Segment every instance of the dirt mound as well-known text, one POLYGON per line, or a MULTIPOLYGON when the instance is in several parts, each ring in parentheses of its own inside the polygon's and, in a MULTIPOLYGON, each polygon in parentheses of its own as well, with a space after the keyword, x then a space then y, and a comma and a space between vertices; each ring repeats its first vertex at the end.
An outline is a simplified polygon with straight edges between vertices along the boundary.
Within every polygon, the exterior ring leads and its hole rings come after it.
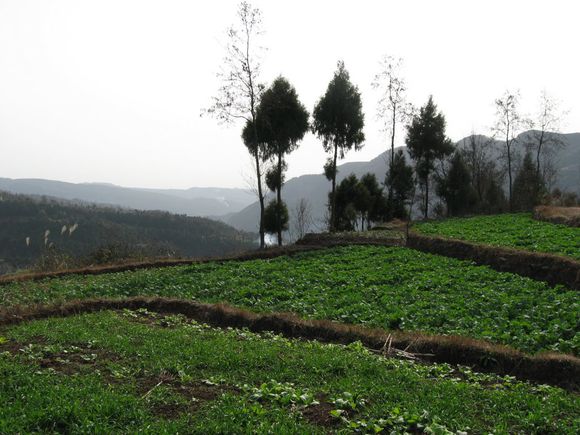
POLYGON ((357 245, 397 246, 405 246, 405 237, 404 233, 400 231, 382 230, 375 230, 377 231, 357 232, 316 233, 311 233, 307 234, 301 239, 296 242, 296 246, 325 247, 357 245))
POLYGON ((580 227, 580 207, 566 207, 544 206, 539 206, 534 209, 533 217, 537 220, 549 222, 551 223, 567 225, 573 227, 580 227))
POLYGON ((528 355, 511 348, 465 337, 434 335, 403 331, 390 331, 328 321, 303 319, 292 314, 284 313, 259 314, 222 304, 205 304, 177 299, 136 297, 125 299, 100 299, 76 301, 63 304, 16 308, 0 311, 0 325, 6 326, 29 320, 108 310, 130 309, 134 310, 142 308, 162 313, 181 314, 198 321, 221 327, 245 327, 254 332, 271 331, 293 338, 301 338, 346 344, 359 341, 374 351, 385 349, 385 344, 389 342, 387 356, 401 357, 401 353, 414 355, 416 359, 426 362, 431 362, 468 365, 479 371, 511 375, 523 379, 556 385, 575 391, 580 390, 580 359, 570 355, 558 354, 548 354, 528 355))

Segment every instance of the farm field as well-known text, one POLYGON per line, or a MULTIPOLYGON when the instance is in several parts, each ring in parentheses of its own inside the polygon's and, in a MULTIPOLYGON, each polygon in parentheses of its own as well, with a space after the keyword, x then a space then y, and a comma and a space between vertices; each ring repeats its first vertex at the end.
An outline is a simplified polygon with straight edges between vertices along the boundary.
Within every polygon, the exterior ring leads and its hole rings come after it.
POLYGON ((580 228, 575 228, 564 225, 555 224, 534 220, 529 213, 471 217, 467 218, 455 218, 439 221, 416 223, 413 228, 418 232, 424 234, 462 240, 496 246, 562 255, 580 261, 580 228))
POLYGON ((270 260, 212 263, 92 276, 74 276, 37 282, 21 282, 0 287, 0 298, 3 307, 54 302, 84 298, 150 295, 193 299, 204 302, 223 302, 261 312, 288 311, 307 317, 395 329, 467 336, 505 344, 530 353, 548 350, 578 355, 580 351, 579 317, 580 309, 580 293, 559 286, 555 287, 513 274, 499 272, 463 261, 395 247, 350 246, 305 253, 270 260))
POLYGON ((476 373, 466 367, 443 364, 428 365, 379 356, 356 343, 346 346, 288 339, 269 333, 257 334, 237 329, 216 329, 176 315, 164 316, 144 310, 123 310, 33 321, 0 330, 0 433, 87 433, 244 433, 257 432, 280 433, 374 433, 380 430, 390 433, 540 433, 579 433, 580 396, 554 387, 524 383, 508 377, 476 373))

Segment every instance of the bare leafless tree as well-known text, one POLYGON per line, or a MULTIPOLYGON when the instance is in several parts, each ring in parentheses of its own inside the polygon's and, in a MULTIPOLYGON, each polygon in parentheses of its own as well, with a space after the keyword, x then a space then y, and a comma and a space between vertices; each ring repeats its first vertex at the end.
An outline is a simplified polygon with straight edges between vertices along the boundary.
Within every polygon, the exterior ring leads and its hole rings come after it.
POLYGON ((313 224, 313 219, 311 209, 311 205, 309 201, 305 198, 301 198, 295 206, 292 212, 293 227, 295 234, 296 239, 302 239, 305 235, 310 229, 313 224))
POLYGON ((390 142, 390 162, 394 162, 394 154, 396 130, 397 125, 401 123, 405 123, 412 117, 414 109, 412 105, 407 102, 406 94, 407 88, 401 72, 402 59, 386 55, 380 61, 379 71, 374 77, 371 86, 379 92, 379 99, 377 103, 377 118, 381 120, 384 124, 384 128, 389 136, 390 142))
POLYGON ((484 194, 486 187, 486 182, 489 175, 492 163, 492 156, 494 149, 494 139, 479 135, 473 132, 470 136, 458 144, 461 154, 471 173, 472 185, 476 193, 480 204, 483 200, 484 194))
POLYGON ((220 122, 229 123, 241 120, 251 127, 253 134, 253 142, 247 145, 255 163, 257 192, 260 205, 260 245, 262 249, 265 245, 264 230, 263 224, 264 216, 264 198, 262 186, 261 151, 258 145, 258 134, 256 124, 256 109, 264 86, 260 81, 261 61, 264 48, 259 45, 259 37, 263 34, 261 10, 244 1, 239 4, 237 12, 238 21, 227 30, 227 36, 226 51, 221 68, 217 75, 221 83, 210 107, 201 112, 216 117, 220 122))
POLYGON ((516 139, 522 128, 526 123, 526 119, 519 113, 519 91, 510 91, 508 90, 499 98, 495 100, 496 112, 496 120, 494 128, 494 135, 498 135, 504 140, 505 146, 504 154, 506 161, 509 189, 509 201, 510 211, 513 207, 513 200, 512 193, 514 165, 514 149, 516 145, 516 139))
POLYGON ((567 112, 561 110, 558 100, 552 97, 544 89, 540 95, 540 101, 538 113, 533 121, 533 129, 528 139, 529 151, 535 155, 536 165, 536 170, 549 188, 554 183, 556 174, 554 167, 554 158, 557 152, 565 146, 565 142, 560 134, 561 123, 567 114, 567 112))

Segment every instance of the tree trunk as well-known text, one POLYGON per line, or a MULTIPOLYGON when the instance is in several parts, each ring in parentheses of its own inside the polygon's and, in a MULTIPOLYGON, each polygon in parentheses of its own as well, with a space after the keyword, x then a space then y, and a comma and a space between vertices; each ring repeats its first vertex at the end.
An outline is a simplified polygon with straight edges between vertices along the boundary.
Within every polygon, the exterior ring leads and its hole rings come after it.
POLYGON ((282 246, 282 225, 281 212, 282 202, 281 198, 282 176, 282 155, 278 153, 278 175, 277 198, 277 228, 278 246, 282 246))
POLYGON ((336 185, 337 159, 338 145, 336 142, 334 146, 333 169, 332 187, 331 200, 331 211, 330 228, 330 232, 334 232, 336 229, 336 215, 335 217, 336 208, 335 203, 336 185))
POLYGON ((540 169, 540 162, 541 150, 543 143, 544 135, 544 131, 542 130, 539 141, 536 158, 536 168, 537 176, 539 177, 541 176, 540 169))
POLYGON ((425 164, 426 162, 426 168, 427 168, 425 176, 424 180, 425 186, 425 206, 424 219, 428 219, 429 199, 429 170, 428 168, 430 168, 429 158, 427 158, 425 164))
MULTIPOLYGON (((389 165, 389 174, 392 178, 392 174, 395 154, 394 149, 395 134, 396 116, 396 106, 394 106, 392 113, 392 121, 391 144, 391 153, 389 165)), ((392 185, 393 184, 389 183, 388 190, 388 203, 392 205, 392 200, 393 190, 392 185)))
POLYGON ((259 226, 260 244, 260 248, 263 249, 265 248, 264 218, 264 198, 262 190, 261 179, 260 162, 257 148, 255 153, 254 153, 256 169, 257 181, 258 194, 259 198, 260 210, 260 221, 259 226))
POLYGON ((425 178, 424 182, 425 184, 425 206, 424 219, 428 219, 429 198, 429 177, 428 174, 425 178))
POLYGON ((507 140, 507 151, 508 169, 509 199, 509 209, 511 213, 513 210, 512 186, 512 167, 511 150, 511 146, 507 140))

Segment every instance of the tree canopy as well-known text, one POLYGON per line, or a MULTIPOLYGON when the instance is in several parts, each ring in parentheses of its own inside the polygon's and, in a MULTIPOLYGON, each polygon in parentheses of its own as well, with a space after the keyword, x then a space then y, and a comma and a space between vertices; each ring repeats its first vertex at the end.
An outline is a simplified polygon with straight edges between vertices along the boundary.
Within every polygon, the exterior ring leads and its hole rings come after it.
POLYGON ((312 130, 322 141, 325 152, 333 152, 333 155, 324 167, 325 173, 332 182, 332 187, 330 201, 330 230, 334 230, 336 225, 335 208, 336 176, 337 157, 343 158, 346 152, 354 147, 356 151, 361 148, 365 138, 363 130, 364 124, 364 117, 360 92, 356 86, 351 83, 349 74, 345 67, 344 62, 338 61, 337 69, 324 94, 314 107, 312 130))
POLYGON ((411 123, 407 128, 407 135, 406 142, 410 156, 415 162, 415 168, 418 178, 421 183, 425 193, 424 210, 424 217, 428 218, 429 194, 429 178, 435 167, 436 161, 444 158, 452 153, 454 148, 452 142, 445 134, 446 122, 442 113, 439 113, 431 95, 425 106, 421 107, 418 115, 414 117, 411 123))

